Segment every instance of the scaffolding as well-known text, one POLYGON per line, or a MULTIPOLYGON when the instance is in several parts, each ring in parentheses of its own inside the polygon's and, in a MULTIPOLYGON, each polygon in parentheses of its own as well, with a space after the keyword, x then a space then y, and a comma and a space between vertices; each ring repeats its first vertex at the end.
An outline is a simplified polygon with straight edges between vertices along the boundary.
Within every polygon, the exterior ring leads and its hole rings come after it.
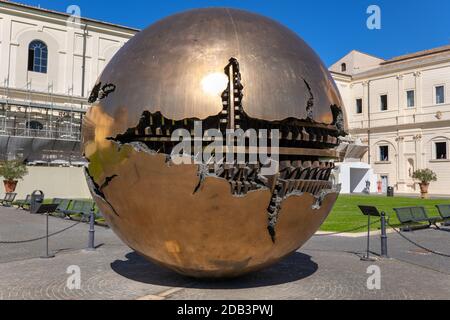
POLYGON ((67 101, 61 105, 54 102, 54 83, 48 84, 48 92, 33 91, 31 81, 27 82, 25 87, 17 89, 10 89, 9 79, 5 79, 0 102, 0 160, 21 160, 30 164, 45 165, 82 165, 84 161, 81 152, 81 130, 83 118, 86 112, 83 102, 74 102, 73 87, 68 89, 67 101), (34 99, 34 95, 39 95, 41 99, 34 99), (15 91, 14 97, 11 91, 15 91))

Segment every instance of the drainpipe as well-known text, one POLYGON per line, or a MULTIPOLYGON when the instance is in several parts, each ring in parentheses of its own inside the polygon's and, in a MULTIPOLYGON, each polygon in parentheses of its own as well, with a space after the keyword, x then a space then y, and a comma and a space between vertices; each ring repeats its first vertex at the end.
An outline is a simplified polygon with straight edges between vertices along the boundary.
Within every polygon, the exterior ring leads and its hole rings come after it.
MULTIPOLYGON (((86 58, 87 44, 87 40, 88 30, 87 32, 88 25, 86 24, 84 25, 83 34, 83 47, 82 68, 82 74, 81 93, 81 97, 85 97, 85 87, 86 67, 86 58)), ((82 100, 80 106, 83 111, 84 108, 84 103, 82 100)), ((70 162, 72 161, 72 157, 73 151, 70 157, 70 162)), ((80 137, 81 140, 81 126, 80 129, 80 133, 79 131, 80 137)), ((72 90, 72 97, 73 95, 73 88, 72 90)), ((73 118, 73 114, 72 112, 72 116, 73 118)))
POLYGON ((82 77, 81 92, 81 96, 84 97, 85 95, 85 87, 86 67, 86 63, 87 37, 88 33, 87 28, 88 27, 86 23, 84 26, 83 35, 83 50, 82 69, 82 77))

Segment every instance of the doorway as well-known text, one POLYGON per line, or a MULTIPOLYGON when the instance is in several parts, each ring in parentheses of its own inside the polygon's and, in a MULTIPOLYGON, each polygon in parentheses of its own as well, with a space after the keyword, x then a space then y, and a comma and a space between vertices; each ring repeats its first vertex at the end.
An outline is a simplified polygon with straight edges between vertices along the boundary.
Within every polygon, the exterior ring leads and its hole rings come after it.
POLYGON ((381 176, 382 189, 382 193, 387 193, 387 191, 389 184, 389 177, 384 175, 385 176, 381 176))
POLYGON ((369 169, 351 168, 350 171, 350 192, 353 193, 362 193, 366 187, 367 180, 369 180, 369 169))

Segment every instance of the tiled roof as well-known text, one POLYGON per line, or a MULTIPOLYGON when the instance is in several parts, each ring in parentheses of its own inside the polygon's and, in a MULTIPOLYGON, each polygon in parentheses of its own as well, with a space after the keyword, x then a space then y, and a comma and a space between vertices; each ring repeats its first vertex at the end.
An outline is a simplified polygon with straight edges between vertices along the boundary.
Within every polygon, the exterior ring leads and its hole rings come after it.
POLYGON ((411 59, 424 57, 427 56, 431 55, 450 51, 450 45, 445 45, 447 46, 443 46, 427 50, 425 50, 409 54, 398 56, 381 63, 381 65, 384 65, 411 59))

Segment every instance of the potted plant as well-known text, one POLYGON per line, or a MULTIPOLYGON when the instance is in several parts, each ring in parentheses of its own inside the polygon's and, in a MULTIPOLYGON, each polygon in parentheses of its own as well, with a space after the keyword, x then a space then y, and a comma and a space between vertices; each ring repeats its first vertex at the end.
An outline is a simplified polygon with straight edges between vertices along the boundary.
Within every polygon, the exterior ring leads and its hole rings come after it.
POLYGON ((429 169, 421 169, 423 170, 418 170, 413 173, 413 179, 418 180, 420 185, 421 193, 422 198, 424 199, 428 197, 428 191, 430 183, 430 182, 434 182, 437 181, 437 177, 436 173, 429 169))
POLYGON ((7 161, 0 163, 0 174, 4 179, 4 185, 6 193, 10 193, 15 191, 17 186, 18 180, 22 180, 28 173, 28 169, 27 169, 26 165, 19 161, 7 161))

